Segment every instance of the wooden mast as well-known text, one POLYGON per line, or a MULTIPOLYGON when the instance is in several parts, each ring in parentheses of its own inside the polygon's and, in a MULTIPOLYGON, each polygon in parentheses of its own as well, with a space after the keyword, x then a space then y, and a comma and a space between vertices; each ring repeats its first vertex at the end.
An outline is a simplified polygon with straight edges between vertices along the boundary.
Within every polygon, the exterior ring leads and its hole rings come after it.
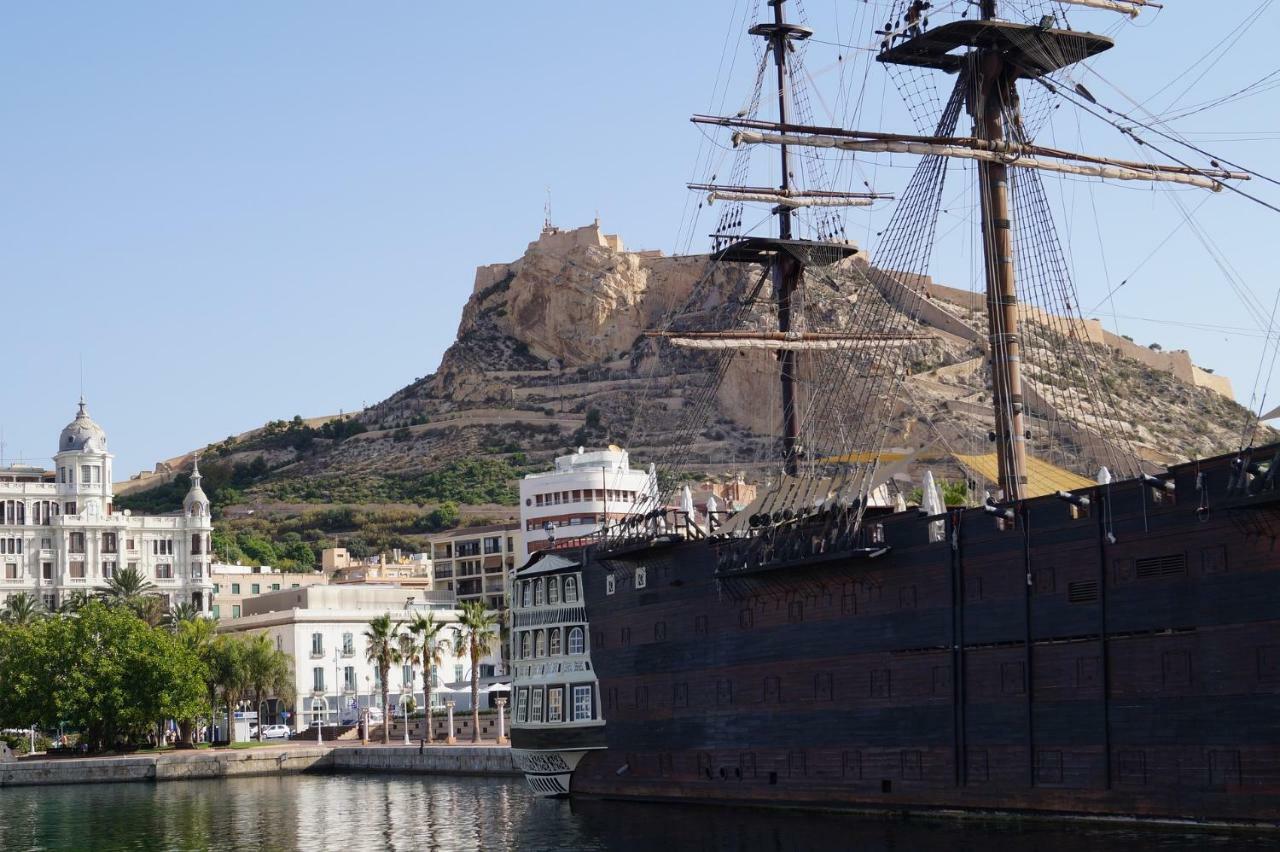
MULTIPOLYGON (((978 165, 987 292, 987 309, 999 484, 1004 502, 1022 500, 1026 492, 1026 435, 1021 370, 1021 353, 1008 182, 1009 168, 1002 162, 980 161, 978 165)), ((986 47, 976 52, 969 111, 974 119, 976 136, 990 143, 1004 141, 1004 110, 1013 108, 1017 100, 1016 81, 999 52, 986 47)), ((997 18, 997 0, 980 0, 983 20, 997 18)))
MULTIPOLYGON (((778 252, 773 255, 770 273, 777 305, 778 326, 781 332, 803 331, 803 298, 802 285, 803 267, 797 259, 783 252, 778 252)), ((783 350, 778 355, 781 379, 783 442, 783 467, 786 474, 794 476, 798 473, 799 428, 796 389, 798 356, 794 350, 783 350)), ((755 26, 751 32, 769 38, 775 61, 778 92, 778 121, 786 124, 789 117, 788 105, 789 76, 787 59, 790 39, 795 31, 786 24, 784 9, 785 0, 768 0, 774 11, 773 24, 755 26)), ((778 223, 778 235, 781 240, 792 240, 793 208, 779 204, 774 210, 778 223)), ((791 191, 791 171, 788 145, 781 145, 780 150, 781 181, 780 190, 784 196, 791 191)))

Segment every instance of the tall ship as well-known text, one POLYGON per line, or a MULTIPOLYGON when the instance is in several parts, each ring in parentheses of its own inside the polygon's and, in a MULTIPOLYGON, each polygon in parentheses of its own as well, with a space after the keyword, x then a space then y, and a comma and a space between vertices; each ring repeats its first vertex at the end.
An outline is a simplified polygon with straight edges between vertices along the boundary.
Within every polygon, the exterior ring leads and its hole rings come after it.
MULTIPOLYGON (((1114 46, 1112 38, 1069 27, 1070 16, 1139 15, 1159 5, 1148 0, 892 2, 893 15, 860 35, 873 62, 907 91, 916 134, 815 124, 805 46, 814 35, 800 0, 748 1, 756 86, 737 115, 695 115, 705 133, 727 135, 720 161, 695 189, 719 211, 704 279, 733 293, 719 302, 691 297, 648 334, 655 354, 700 359, 719 380, 745 358, 769 365, 775 378, 752 406, 776 408, 776 467, 747 506, 696 510, 672 482, 588 541, 560 541, 517 572, 512 631, 514 754, 538 794, 895 811, 966 811, 1280 824, 1280 444, 1257 445, 1258 420, 1245 424, 1235 452, 1176 464, 1156 464, 1117 410, 1161 418, 1161 399, 1121 399, 1099 365, 1114 355, 1083 318, 1047 186, 1049 178, 1239 194, 1252 173, 1103 106, 1072 70, 1114 46), (941 341, 971 346, 986 390, 965 404, 983 412, 980 436, 934 416, 913 448, 900 424, 916 402, 908 375, 941 341), (942 216, 973 226, 975 297, 968 318, 940 308, 927 288, 942 216), (1048 112, 1065 105, 1121 127, 1143 153, 1136 160, 1068 150, 1036 140, 1048 112), (844 163, 887 153, 914 166, 905 188, 890 199, 866 182, 853 191, 844 163), (847 237, 842 211, 866 204, 892 208, 873 257, 847 237), (930 454, 948 457, 964 481, 963 495, 946 494, 930 473, 908 492, 902 475, 930 454), (767 152, 774 182, 750 181, 752 153, 767 152), (955 216, 956 197, 974 200, 975 215, 955 216), (770 234, 756 234, 762 203, 770 234)), ((656 465, 661 472, 687 468, 693 440, 678 441, 656 465)), ((690 430, 708 408, 693 401, 690 430)))

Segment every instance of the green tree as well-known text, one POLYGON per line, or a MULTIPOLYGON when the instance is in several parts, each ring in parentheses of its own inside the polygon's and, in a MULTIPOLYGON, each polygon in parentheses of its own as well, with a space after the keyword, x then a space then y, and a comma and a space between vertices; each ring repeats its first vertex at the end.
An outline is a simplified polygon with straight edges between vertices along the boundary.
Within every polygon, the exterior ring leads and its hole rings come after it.
POLYGON ((444 622, 436 623, 431 613, 424 615, 415 612, 408 626, 409 633, 417 643, 419 649, 418 656, 423 667, 423 680, 426 724, 426 742, 433 742, 432 711, 432 674, 443 662, 444 644, 440 635, 447 626, 444 622))
MULTIPOLYGON (((219 682, 219 674, 215 652, 217 619, 201 618, 179 621, 174 627, 175 633, 179 641, 194 654, 202 663, 201 675, 204 688, 210 733, 216 716, 219 682)), ((194 742, 193 731, 184 727, 183 734, 184 741, 194 742)))
POLYGON ((185 601, 180 601, 175 605, 164 615, 163 624, 176 632, 182 623, 202 619, 202 612, 195 604, 185 601))
POLYGON ((266 634, 257 634, 246 641, 244 652, 245 678, 253 695, 255 712, 259 714, 258 737, 261 741, 264 721, 261 717, 262 698, 292 692, 293 682, 290 657, 275 648, 266 634))
POLYGON ((127 607, 112 607, 92 600, 74 618, 44 619, 25 626, 7 626, 0 644, 0 694, 0 726, 36 724, 53 728, 63 721, 80 730, 85 741, 96 751, 111 746, 119 739, 135 741, 164 719, 194 719, 202 705, 202 660, 168 632, 152 629, 127 607))
POLYGON ((478 743, 480 739, 479 714, 479 689, 478 676, 481 657, 488 652, 497 638, 497 620, 495 614, 487 610, 481 601, 467 601, 462 604, 455 636, 455 656, 468 655, 471 666, 471 697, 473 730, 472 741, 478 743))
POLYGON ((126 568, 115 573, 107 582, 107 587, 101 594, 103 600, 110 604, 120 604, 135 608, 141 599, 156 592, 154 585, 149 581, 135 568, 126 568))
POLYGON ((299 539, 286 545, 283 551, 283 558, 296 562, 300 570, 308 571, 314 569, 317 559, 312 547, 299 539))
POLYGON ((20 592, 9 597, 0 613, 0 622, 18 625, 27 625, 40 618, 43 613, 43 608, 39 600, 26 592, 20 592))
POLYGON ((92 599, 86 591, 82 590, 75 590, 64 599, 58 610, 59 614, 66 615, 73 615, 77 613, 92 599))
POLYGON ((400 622, 393 623, 389 613, 372 618, 364 634, 366 641, 366 657, 379 671, 383 716, 383 740, 385 745, 390 742, 390 714, 388 704, 389 685, 388 680, 391 665, 396 657, 398 646, 397 636, 401 626, 400 622))
POLYGON ((235 734, 234 715, 235 709, 251 687, 249 679, 245 643, 236 637, 219 636, 213 643, 209 656, 212 683, 216 684, 216 692, 221 698, 226 709, 227 723, 227 742, 236 743, 235 734))

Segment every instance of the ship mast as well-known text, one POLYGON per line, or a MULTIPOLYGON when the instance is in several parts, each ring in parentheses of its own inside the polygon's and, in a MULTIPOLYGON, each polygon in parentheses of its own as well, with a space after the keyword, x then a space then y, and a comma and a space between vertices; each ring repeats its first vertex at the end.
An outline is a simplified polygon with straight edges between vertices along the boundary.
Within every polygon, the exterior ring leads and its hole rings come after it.
MULTIPOLYGON (((803 330, 803 266, 793 257, 781 251, 772 256, 770 274, 777 303, 778 328, 784 334, 803 330)), ((787 125, 789 117, 788 103, 789 81, 788 58, 791 39, 807 38, 809 33, 806 29, 787 24, 785 17, 785 0, 768 0, 774 11, 773 22, 756 25, 750 32, 768 39, 774 57, 778 90, 778 122, 787 125)), ((786 474, 795 476, 798 471, 799 428, 796 392, 798 353, 790 349, 778 352, 781 378, 782 421, 783 433, 783 468, 786 474)), ((780 240, 791 240, 794 210, 790 205, 780 204, 774 208, 780 240)), ((779 152, 781 173, 780 195, 786 196, 791 192, 790 146, 780 145, 779 152)))
MULTIPOLYGON (((1026 439, 1021 369, 1022 353, 1018 330, 1018 309, 1008 185, 1009 167, 1000 161, 979 161, 978 168, 986 283, 986 297, 999 484, 1005 501, 1018 501, 1026 495, 1026 439)), ((1016 78, 1008 72, 1000 50, 986 46, 972 54, 975 73, 968 108, 974 121, 976 137, 989 143, 1002 143, 1005 137, 1004 112, 1017 106, 1016 78)), ((980 0, 983 21, 997 18, 997 0, 980 0)))

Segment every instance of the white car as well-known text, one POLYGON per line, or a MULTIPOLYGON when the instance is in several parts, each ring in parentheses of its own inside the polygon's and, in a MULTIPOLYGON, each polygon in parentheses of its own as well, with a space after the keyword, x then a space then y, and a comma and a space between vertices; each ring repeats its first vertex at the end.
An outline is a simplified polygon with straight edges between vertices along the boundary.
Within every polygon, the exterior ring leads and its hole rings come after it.
POLYGON ((287 725, 279 724, 266 725, 262 729, 262 739, 285 739, 289 738, 291 731, 287 725))

